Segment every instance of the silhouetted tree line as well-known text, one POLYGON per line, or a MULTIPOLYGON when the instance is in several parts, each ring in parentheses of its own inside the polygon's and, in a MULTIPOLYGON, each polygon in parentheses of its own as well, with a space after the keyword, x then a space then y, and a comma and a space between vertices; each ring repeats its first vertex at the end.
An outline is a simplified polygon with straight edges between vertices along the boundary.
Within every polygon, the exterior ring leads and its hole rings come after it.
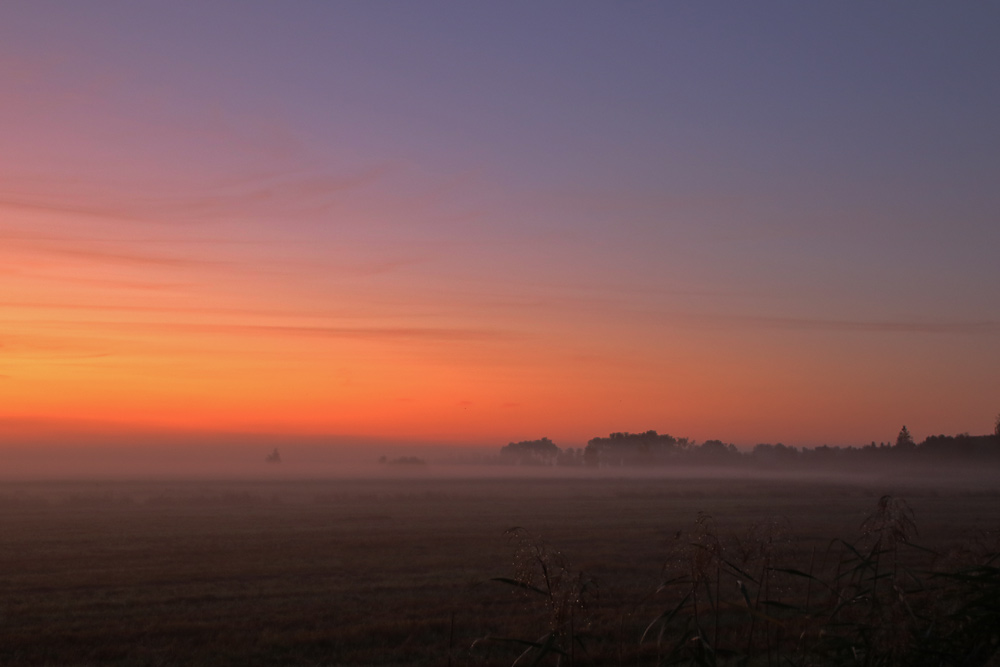
POLYGON ((733 445, 717 440, 707 440, 700 445, 686 438, 678 438, 652 430, 640 433, 619 432, 591 439, 584 448, 560 448, 548 438, 510 443, 500 449, 500 463, 524 465, 604 467, 635 467, 681 465, 710 465, 776 467, 823 467, 860 466, 872 463, 983 463, 1000 464, 1000 416, 993 434, 975 436, 965 433, 953 436, 934 435, 917 444, 904 425, 894 442, 871 443, 863 446, 799 448, 782 444, 758 444, 750 451, 740 451, 733 445))
POLYGON ((502 462, 524 465, 553 465, 563 451, 546 436, 538 440, 511 442, 500 449, 500 457, 502 462))

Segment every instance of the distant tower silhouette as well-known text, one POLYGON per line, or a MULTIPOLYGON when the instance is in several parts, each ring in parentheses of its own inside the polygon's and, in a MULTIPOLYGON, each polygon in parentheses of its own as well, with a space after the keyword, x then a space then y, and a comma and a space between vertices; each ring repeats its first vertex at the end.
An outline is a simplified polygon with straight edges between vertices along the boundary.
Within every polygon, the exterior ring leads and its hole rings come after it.
POLYGON ((280 463, 282 459, 279 452, 276 447, 272 452, 265 457, 265 462, 270 463, 280 463))

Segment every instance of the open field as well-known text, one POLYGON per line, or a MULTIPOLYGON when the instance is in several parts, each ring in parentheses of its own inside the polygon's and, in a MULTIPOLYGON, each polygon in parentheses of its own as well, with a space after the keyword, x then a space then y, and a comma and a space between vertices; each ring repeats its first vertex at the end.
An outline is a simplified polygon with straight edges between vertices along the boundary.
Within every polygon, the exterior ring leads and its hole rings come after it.
POLYGON ((670 479, 432 479, 415 476, 401 479, 280 481, 6 482, 0 488, 0 665, 272 665, 458 665, 511 664, 521 650, 505 642, 475 641, 488 635, 535 639, 544 634, 547 614, 518 589, 489 579, 515 576, 516 544, 503 531, 519 525, 532 534, 521 546, 545 545, 554 560, 560 551, 567 569, 597 583, 586 611, 587 654, 573 657, 586 664, 656 664, 656 649, 649 640, 639 649, 640 635, 665 607, 654 594, 679 547, 705 536, 696 523, 700 513, 713 516, 712 535, 744 537, 752 524, 767 532, 777 566, 803 568, 821 559, 832 538, 858 539, 862 523, 885 492, 907 499, 920 534, 912 540, 944 553, 953 545, 995 544, 1000 523, 1000 489, 994 484, 948 488, 932 484, 670 479))

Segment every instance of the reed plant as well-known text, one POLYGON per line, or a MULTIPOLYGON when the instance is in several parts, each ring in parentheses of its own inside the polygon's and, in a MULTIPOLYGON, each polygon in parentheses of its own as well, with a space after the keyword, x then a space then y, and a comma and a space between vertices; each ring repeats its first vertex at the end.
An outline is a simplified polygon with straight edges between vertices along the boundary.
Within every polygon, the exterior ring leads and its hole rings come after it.
POLYGON ((657 664, 724 665, 857 665, 866 667, 920 665, 988 665, 1000 647, 1000 572, 996 548, 981 550, 972 561, 957 568, 947 568, 943 554, 916 544, 917 531, 912 510, 904 500, 886 494, 862 523, 860 537, 852 542, 835 538, 821 555, 812 550, 806 563, 789 562, 789 552, 780 553, 773 525, 762 531, 754 525, 744 540, 731 540, 728 545, 711 530, 711 523, 701 517, 687 546, 690 556, 688 569, 666 580, 661 589, 678 588, 674 602, 650 624, 640 641, 654 638, 660 650, 657 664))
POLYGON ((587 622, 587 596, 597 589, 594 580, 571 570, 565 556, 520 528, 507 532, 515 548, 515 577, 494 578, 535 604, 547 623, 541 637, 488 637, 523 647, 513 664, 627 664, 658 665, 812 667, 843 665, 878 667, 946 665, 974 667, 998 664, 1000 645, 1000 550, 990 537, 945 552, 921 546, 913 511, 904 500, 886 494, 862 522, 855 540, 831 539, 824 548, 801 549, 782 520, 752 522, 739 534, 721 535, 711 515, 699 514, 691 530, 676 532, 668 550, 661 584, 649 598, 659 609, 642 631, 635 647, 619 648, 615 656, 588 654, 586 639, 610 630, 587 622))
POLYGON ((550 656, 571 666, 576 664, 578 653, 586 657, 587 649, 586 636, 592 628, 587 612, 590 602, 597 597, 597 582, 580 572, 574 571, 563 554, 523 528, 515 527, 504 532, 513 547, 513 577, 497 577, 490 580, 510 587, 528 609, 540 612, 533 615, 536 626, 545 631, 538 638, 523 638, 507 636, 489 636, 479 639, 476 643, 489 642, 505 643, 518 647, 521 651, 513 664, 539 665, 550 656))

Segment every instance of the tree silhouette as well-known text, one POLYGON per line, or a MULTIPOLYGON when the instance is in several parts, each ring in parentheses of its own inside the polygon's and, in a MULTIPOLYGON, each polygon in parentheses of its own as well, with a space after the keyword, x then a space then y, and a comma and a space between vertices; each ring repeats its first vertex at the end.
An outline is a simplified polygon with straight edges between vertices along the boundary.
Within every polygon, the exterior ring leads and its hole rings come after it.
POLYGON ((560 448, 553 443, 549 438, 544 437, 539 440, 512 442, 501 448, 500 455, 502 461, 520 464, 551 465, 561 453, 560 448))
POLYGON ((905 424, 900 431, 896 439, 896 448, 902 451, 909 451, 915 449, 916 445, 905 424))
POLYGON ((654 429, 642 433, 614 432, 607 437, 591 438, 584 451, 585 460, 596 465, 610 465, 614 466, 631 465, 650 465, 661 464, 669 460, 678 458, 687 451, 691 444, 686 438, 676 438, 668 434, 658 434, 654 429))

